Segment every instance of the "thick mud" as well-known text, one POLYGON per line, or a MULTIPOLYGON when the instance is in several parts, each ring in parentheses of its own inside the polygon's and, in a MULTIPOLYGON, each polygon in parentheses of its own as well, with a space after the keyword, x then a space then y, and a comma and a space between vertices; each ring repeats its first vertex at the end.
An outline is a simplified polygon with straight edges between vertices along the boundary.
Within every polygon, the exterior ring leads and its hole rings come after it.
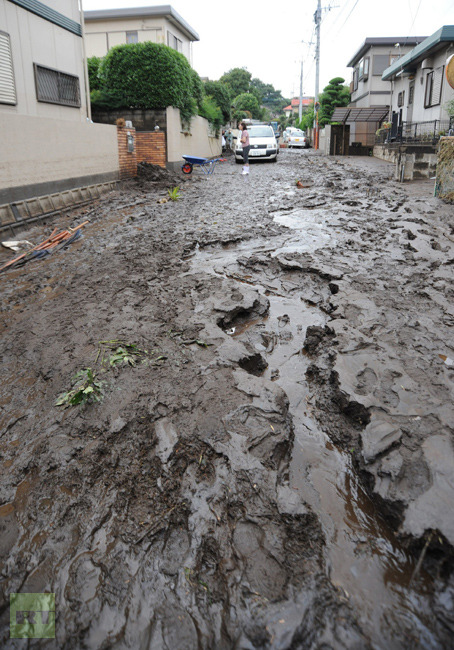
MULTIPOLYGON (((387 164, 370 158, 327 159, 309 151, 282 151, 277 164, 252 164, 249 178, 230 159, 207 178, 196 173, 185 179, 150 167, 97 203, 52 223, 67 228, 90 218, 80 241, 48 258, 2 274, 1 350, 3 378, 0 396, 0 644, 20 648, 25 641, 9 639, 9 594, 51 592, 56 594, 56 640, 30 641, 30 647, 181 649, 450 648, 454 637, 453 576, 454 515, 453 382, 454 378, 453 301, 454 226, 452 208, 432 196, 432 182, 397 185, 387 164), (96 372, 104 394, 101 402, 65 408, 54 405, 77 371, 90 367, 96 372), (106 340, 134 344, 147 353, 134 365, 102 363, 106 340), (165 202, 168 189, 180 184, 181 199, 165 202)), ((53 228, 43 224, 19 235, 36 244, 53 228)), ((13 254, 0 251, 0 264, 13 254)))

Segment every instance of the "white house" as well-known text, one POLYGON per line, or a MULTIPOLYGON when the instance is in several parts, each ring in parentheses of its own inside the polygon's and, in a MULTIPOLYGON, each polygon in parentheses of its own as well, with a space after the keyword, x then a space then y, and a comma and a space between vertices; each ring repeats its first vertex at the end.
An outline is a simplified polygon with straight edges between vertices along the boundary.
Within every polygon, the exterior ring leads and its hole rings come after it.
POLYGON ((94 56, 103 57, 114 46, 124 44, 150 41, 156 43, 162 43, 184 54, 192 66, 192 43, 200 40, 196 31, 169 5, 146 7, 85 11, 84 15, 86 44, 88 57, 94 56))
POLYGON ((445 75, 445 68, 448 58, 454 54, 454 25, 445 25, 383 71, 382 79, 392 85, 391 106, 393 127, 397 128, 406 123, 429 123, 440 122, 445 125, 449 119, 446 103, 454 99, 454 90, 447 82, 445 75))
POLYGON ((33 197, 114 180, 120 175, 116 127, 91 123, 81 14, 78 0, 0 0, 0 205, 33 197))

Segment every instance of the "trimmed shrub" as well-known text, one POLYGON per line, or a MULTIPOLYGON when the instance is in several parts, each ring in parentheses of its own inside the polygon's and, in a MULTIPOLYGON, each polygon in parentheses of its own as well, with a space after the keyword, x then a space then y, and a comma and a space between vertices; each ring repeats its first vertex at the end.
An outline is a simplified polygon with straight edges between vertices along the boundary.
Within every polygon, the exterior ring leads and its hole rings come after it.
POLYGON ((194 114, 199 100, 199 83, 202 87, 200 79, 183 54, 179 53, 165 45, 148 42, 116 46, 111 49, 103 59, 100 68, 100 76, 104 91, 116 98, 121 96, 124 108, 137 109, 163 109, 170 106, 179 108, 184 119, 194 114))

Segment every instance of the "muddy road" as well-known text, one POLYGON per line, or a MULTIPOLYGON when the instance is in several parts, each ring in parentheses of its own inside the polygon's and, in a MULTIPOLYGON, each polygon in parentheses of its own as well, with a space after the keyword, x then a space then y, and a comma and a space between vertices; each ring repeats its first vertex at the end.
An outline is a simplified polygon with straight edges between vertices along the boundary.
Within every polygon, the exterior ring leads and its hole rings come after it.
MULTIPOLYGON (((193 174, 188 180, 149 168, 98 202, 21 233, 19 238, 39 242, 55 227, 74 226, 89 218, 82 237, 66 250, 2 274, 0 432, 0 646, 24 648, 9 635, 9 594, 55 592, 56 639, 30 641, 28 647, 183 649, 452 648, 454 636, 454 452, 453 441, 454 321, 453 292, 454 234, 453 208, 432 197, 432 182, 397 185, 388 164, 369 158, 328 159, 310 151, 282 151, 278 164, 253 164, 248 178, 230 158, 210 179, 193 174), (80 406, 55 406, 58 397, 71 391, 71 377, 89 367, 93 381, 85 384, 101 401, 80 406), (179 184, 182 198, 164 203, 168 189, 179 184)), ((12 255, 1 250, 1 263, 12 255)))

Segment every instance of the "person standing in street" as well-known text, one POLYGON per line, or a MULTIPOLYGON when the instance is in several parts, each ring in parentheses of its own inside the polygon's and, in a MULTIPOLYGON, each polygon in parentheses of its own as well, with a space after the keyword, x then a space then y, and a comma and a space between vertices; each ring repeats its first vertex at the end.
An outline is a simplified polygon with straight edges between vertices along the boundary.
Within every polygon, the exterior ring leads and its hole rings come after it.
POLYGON ((249 174, 249 162, 248 157, 250 148, 249 135, 245 122, 241 122, 238 128, 242 131, 240 140, 242 145, 243 157, 244 164, 242 170, 242 175, 249 174))

